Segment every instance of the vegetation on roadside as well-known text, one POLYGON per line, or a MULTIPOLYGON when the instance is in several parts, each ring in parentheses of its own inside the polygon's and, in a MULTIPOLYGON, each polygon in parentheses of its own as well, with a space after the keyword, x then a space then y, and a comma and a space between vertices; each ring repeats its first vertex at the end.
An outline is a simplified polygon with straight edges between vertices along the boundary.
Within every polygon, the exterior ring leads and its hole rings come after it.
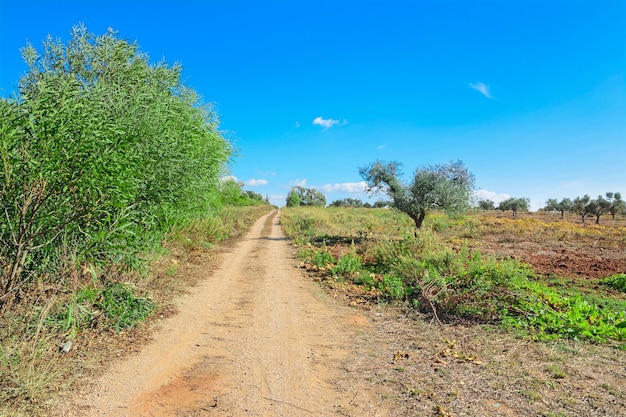
MULTIPOLYGON (((584 293, 573 294, 565 289, 547 285, 542 278, 527 266, 513 259, 499 259, 471 249, 462 242, 480 236, 481 218, 474 216, 449 217, 443 214, 433 215, 418 234, 412 233, 407 217, 396 211, 390 210, 326 209, 284 209, 281 219, 286 230, 300 247, 299 255, 307 267, 320 272, 325 279, 357 286, 371 299, 381 301, 398 299, 432 316, 434 320, 458 318, 485 323, 497 323, 507 328, 517 329, 539 340, 566 338, 619 344, 626 340, 626 301, 615 299, 610 303, 599 303, 600 297, 584 293)), ((507 230, 500 233, 527 233, 517 229, 532 227, 524 220, 505 224, 507 230)), ((616 286, 623 284, 623 277, 617 276, 610 280, 616 286)), ((568 233, 567 227, 555 233, 568 233)))
POLYGON ((233 147, 220 131, 216 113, 198 95, 182 83, 180 65, 153 64, 137 45, 118 38, 112 30, 98 37, 82 26, 76 26, 66 44, 51 38, 44 40, 42 52, 29 44, 21 51, 28 68, 12 98, 0 100, 0 362, 0 415, 33 415, 56 393, 86 372, 92 362, 104 359, 93 355, 113 353, 106 346, 123 342, 126 333, 136 331, 148 317, 166 306, 186 284, 178 282, 176 257, 161 271, 171 253, 200 250, 237 234, 272 207, 258 194, 244 190, 242 184, 221 179, 233 147))

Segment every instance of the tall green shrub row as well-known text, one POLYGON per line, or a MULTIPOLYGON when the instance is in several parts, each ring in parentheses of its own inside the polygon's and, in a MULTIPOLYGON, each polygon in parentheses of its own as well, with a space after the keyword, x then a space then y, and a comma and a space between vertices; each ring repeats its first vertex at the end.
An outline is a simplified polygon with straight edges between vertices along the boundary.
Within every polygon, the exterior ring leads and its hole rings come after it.
POLYGON ((217 117, 210 106, 202 103, 199 96, 181 83, 181 67, 150 63, 147 55, 140 52, 138 45, 119 39, 112 30, 99 37, 79 26, 74 28, 67 44, 51 38, 45 40, 41 53, 30 44, 21 51, 29 70, 19 81, 19 90, 11 99, 0 99, 0 306, 11 302, 23 283, 31 276, 59 266, 61 253, 92 262, 130 262, 139 251, 173 225, 184 223, 203 214, 215 203, 218 178, 231 152, 231 144, 219 133, 217 117))

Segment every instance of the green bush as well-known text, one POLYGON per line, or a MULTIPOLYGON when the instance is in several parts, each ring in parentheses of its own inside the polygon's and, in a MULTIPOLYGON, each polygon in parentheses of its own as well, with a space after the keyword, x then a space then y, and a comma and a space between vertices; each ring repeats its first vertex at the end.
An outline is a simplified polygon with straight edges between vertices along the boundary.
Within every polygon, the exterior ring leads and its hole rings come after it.
POLYGON ((362 262, 361 257, 357 254, 353 252, 349 252, 338 259, 337 263, 331 270, 331 274, 341 277, 349 277, 354 275, 358 273, 362 270, 362 262))
POLYGON ((22 50, 29 72, 19 81, 19 93, 13 98, 0 100, 0 204, 3 209, 0 221, 0 299, 8 303, 27 278, 42 272, 41 265, 56 265, 57 248, 62 241, 72 243, 77 265, 85 261, 100 263, 136 261, 140 252, 154 242, 173 226, 183 224, 202 216, 215 205, 219 177, 231 153, 231 145, 221 136, 216 115, 209 105, 204 105, 197 94, 181 84, 181 66, 153 65, 137 45, 117 38, 112 30, 98 37, 80 26, 74 28, 68 45, 48 37, 39 53, 31 44, 22 50))
POLYGON ((134 290, 128 285, 121 283, 115 283, 105 287, 101 293, 101 300, 96 304, 101 308, 104 315, 109 319, 112 328, 119 332, 120 330, 135 326, 138 323, 144 320, 155 310, 156 304, 148 299, 143 297, 136 296, 134 290))
POLYGON ((616 274, 605 278, 600 281, 603 284, 622 292, 626 292, 626 274, 616 274))
POLYGON ((384 294, 393 299, 401 299, 406 296, 410 295, 411 291, 406 288, 402 278, 392 275, 383 275, 383 281, 379 284, 379 288, 382 292, 384 294))

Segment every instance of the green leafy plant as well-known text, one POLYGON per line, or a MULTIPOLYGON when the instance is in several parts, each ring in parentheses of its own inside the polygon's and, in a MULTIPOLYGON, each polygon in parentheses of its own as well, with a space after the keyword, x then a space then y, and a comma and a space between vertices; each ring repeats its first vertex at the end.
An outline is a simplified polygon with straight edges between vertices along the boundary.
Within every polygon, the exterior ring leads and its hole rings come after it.
POLYGON ((349 252, 339 258, 336 265, 331 269, 331 273, 338 276, 343 277, 348 277, 354 275, 358 273, 362 270, 362 262, 361 257, 357 254, 353 252, 349 252))
POLYGON ((142 321, 154 311, 157 306, 147 298, 136 296, 133 289, 129 285, 121 283, 115 283, 109 285, 104 288, 101 294, 101 299, 97 305, 101 308, 104 315, 110 320, 112 328, 119 332, 120 330, 135 326, 138 322, 142 321))
POLYGON ((203 216, 215 203, 219 177, 231 151, 231 145, 219 134, 217 117, 209 105, 204 105, 196 93, 181 83, 181 66, 153 65, 137 45, 118 38, 112 29, 100 37, 88 32, 84 26, 73 27, 68 44, 48 37, 41 52, 29 44, 21 51, 29 70, 19 82, 19 94, 12 98, 0 100, 0 203, 3 209, 0 225, 0 307, 9 305, 28 279, 42 272, 42 265, 54 265, 59 241, 72 242, 79 263, 87 260, 103 264, 115 262, 137 263, 140 252, 173 227, 203 216))
POLYGON ((603 278, 600 282, 605 285, 622 292, 626 292, 626 274, 616 274, 609 277, 603 278))
POLYGON ((393 299, 401 299, 408 295, 411 293, 410 288, 405 287, 405 283, 400 277, 392 275, 383 275, 383 281, 379 284, 379 288, 382 292, 384 294, 393 299))

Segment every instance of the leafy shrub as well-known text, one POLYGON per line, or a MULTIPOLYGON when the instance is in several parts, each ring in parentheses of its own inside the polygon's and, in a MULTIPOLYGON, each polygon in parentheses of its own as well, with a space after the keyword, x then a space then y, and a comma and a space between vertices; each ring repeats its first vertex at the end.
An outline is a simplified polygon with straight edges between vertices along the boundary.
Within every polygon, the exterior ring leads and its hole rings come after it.
POLYGON ((600 282, 605 285, 622 292, 626 292, 626 274, 618 274, 602 279, 600 282))
POLYGON ((136 296, 134 290, 129 285, 121 283, 114 283, 105 287, 101 293, 101 299, 97 304, 102 310, 105 316, 110 320, 112 328, 118 331, 134 326, 139 322, 144 320, 155 310, 156 305, 147 298, 136 296))
POLYGON ((313 251, 311 259, 314 265, 319 268, 323 268, 334 262, 334 258, 330 252, 326 249, 321 249, 313 251))
POLYGON ((378 288, 386 295, 390 298, 395 299, 401 299, 408 295, 410 295, 410 291, 406 288, 402 278, 394 275, 383 275, 383 279, 378 288))
POLYGON ((29 70, 19 82, 19 91, 14 98, 0 100, 0 203, 3 213, 0 223, 0 302, 9 304, 25 280, 42 272, 40 266, 46 262, 53 263, 59 243, 64 239, 74 244, 79 261, 106 263, 138 259, 139 253, 176 225, 188 222, 203 215, 213 207, 219 176, 231 153, 231 145, 220 135, 217 118, 211 107, 203 104, 196 93, 181 83, 181 66, 152 65, 136 44, 119 39, 113 31, 98 37, 79 26, 74 28, 68 45, 49 37, 40 53, 30 44, 21 51, 29 70))
POLYGON ((361 271, 362 267, 362 261, 359 255, 353 252, 350 252, 340 257, 335 266, 331 269, 331 273, 338 276, 343 277, 348 277, 356 274, 361 271))

